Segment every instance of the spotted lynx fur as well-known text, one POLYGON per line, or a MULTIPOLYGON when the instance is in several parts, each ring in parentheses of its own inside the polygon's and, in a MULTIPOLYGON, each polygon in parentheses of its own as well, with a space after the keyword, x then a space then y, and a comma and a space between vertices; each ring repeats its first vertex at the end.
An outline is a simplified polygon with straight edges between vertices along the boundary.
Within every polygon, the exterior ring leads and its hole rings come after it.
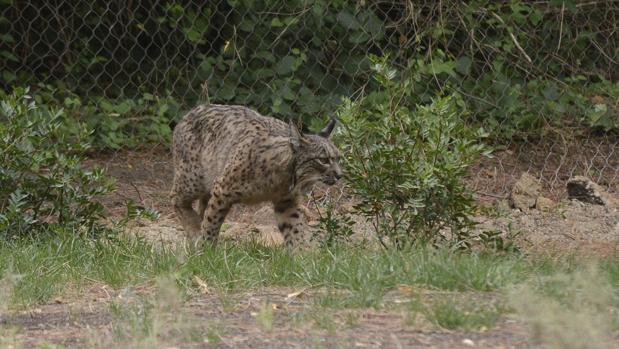
POLYGON ((203 237, 212 242, 216 242, 223 222, 233 204, 272 201, 279 230, 283 236, 286 246, 292 247, 302 240, 300 214, 298 207, 300 196, 319 181, 332 186, 342 175, 338 162, 341 154, 329 139, 335 124, 334 119, 317 135, 302 134, 295 126, 274 118, 263 116, 252 110, 242 106, 211 105, 198 106, 189 112, 174 130, 173 139, 174 174, 172 198, 175 211, 183 226, 188 238, 195 240, 203 237), (198 212, 192 209, 192 203, 198 199, 198 212))

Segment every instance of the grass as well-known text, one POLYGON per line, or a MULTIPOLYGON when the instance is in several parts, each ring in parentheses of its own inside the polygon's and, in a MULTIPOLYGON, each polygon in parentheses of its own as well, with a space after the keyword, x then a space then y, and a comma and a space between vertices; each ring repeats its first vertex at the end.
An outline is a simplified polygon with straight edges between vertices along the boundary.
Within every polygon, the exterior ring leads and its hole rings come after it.
POLYGON ((535 279, 528 280, 524 284, 514 285, 508 292, 508 298, 511 305, 527 322, 533 341, 545 347, 573 349, 598 348, 612 348, 613 336, 619 329, 619 298, 618 285, 613 283, 615 268, 605 271, 596 264, 585 264, 584 267, 572 273, 559 273, 535 279))
POLYGON ((347 291, 346 301, 350 307, 378 306, 385 293, 399 284, 418 285, 444 290, 461 291, 467 290, 492 291, 551 269, 562 268, 559 264, 527 259, 517 256, 499 256, 479 254, 455 254, 445 250, 418 249, 407 251, 385 251, 378 249, 367 249, 362 252, 344 248, 321 249, 289 255, 284 248, 262 246, 256 243, 242 244, 223 243, 216 248, 187 250, 181 247, 161 247, 142 240, 132 239, 106 241, 75 238, 58 239, 42 241, 0 242, 0 277, 9 271, 21 276, 14 286, 13 303, 24 306, 45 302, 71 290, 80 290, 86 283, 99 282, 118 288, 152 282, 158 277, 172 275, 183 289, 196 287, 192 279, 195 275, 223 293, 249 290, 267 286, 324 287, 347 291))
MULTIPOLYGON (((525 256, 518 254, 456 253, 440 249, 420 248, 404 251, 388 251, 370 248, 357 250, 341 246, 300 252, 290 255, 284 248, 263 246, 256 243, 236 243, 224 242, 215 248, 194 249, 181 246, 164 247, 138 239, 91 240, 80 238, 59 238, 44 240, 0 241, 0 310, 26 308, 68 294, 79 295, 90 283, 103 283, 120 290, 129 290, 138 285, 153 285, 157 291, 154 297, 128 293, 122 297, 122 302, 111 303, 109 310, 114 322, 112 339, 108 338, 100 342, 133 347, 148 347, 161 344, 161 338, 171 331, 185 338, 205 338, 211 344, 222 341, 223 332, 216 321, 201 330, 188 325, 196 321, 186 318, 179 310, 189 295, 206 292, 217 296, 224 312, 233 308, 235 294, 270 287, 284 286, 309 291, 308 308, 295 315, 301 322, 309 320, 316 329, 334 333, 342 326, 355 327, 360 321, 355 309, 384 308, 388 293, 397 292, 404 285, 410 292, 399 295, 409 299, 407 311, 413 320, 421 317, 434 327, 456 330, 473 331, 492 328, 506 312, 515 312, 530 323, 533 340, 550 339, 560 344, 562 329, 574 327, 580 339, 619 329, 619 260, 612 256, 598 262, 593 273, 589 262, 572 256, 558 257, 525 256), (472 296, 484 294, 507 301, 510 308, 472 296), (340 318, 342 325, 331 320, 344 309, 352 315, 340 318), (422 289, 434 295, 426 298, 415 291, 422 289), (574 323, 564 323, 562 319, 576 319, 574 323), (592 326, 576 326, 584 321, 592 326), (195 284, 198 278, 204 285, 195 284)), ((273 331, 277 313, 269 302, 255 313, 255 322, 266 332, 273 331)), ((10 341, 10 328, 0 328, 10 341)), ((583 343, 599 343, 590 340, 583 343)))
MULTIPOLYGON (((404 251, 386 251, 379 249, 367 249, 360 251, 339 247, 302 252, 291 256, 284 248, 263 246, 256 243, 222 243, 217 248, 187 249, 180 247, 161 247, 139 239, 103 240, 90 240, 78 238, 60 238, 43 241, 0 242, 0 275, 20 275, 14 285, 13 303, 25 306, 45 302, 72 289, 80 289, 86 283, 96 281, 117 288, 152 282, 159 277, 172 275, 182 288, 194 288, 193 276, 197 276, 220 293, 236 292, 269 286, 324 287, 339 292, 323 295, 319 303, 335 306, 345 301, 346 307, 378 307, 386 292, 401 284, 453 291, 494 291, 536 276, 549 275, 558 272, 567 272, 578 267, 574 261, 565 259, 555 260, 548 258, 527 258, 517 255, 499 255, 476 253, 453 253, 447 250, 419 249, 404 251)), ((615 286, 619 278, 619 262, 607 261, 602 266, 615 286)))
POLYGON ((440 300, 423 309, 423 313, 428 320, 443 328, 450 329, 455 329, 476 330, 492 328, 496 323, 504 311, 493 305, 487 305, 469 301, 463 304, 452 298, 440 300))

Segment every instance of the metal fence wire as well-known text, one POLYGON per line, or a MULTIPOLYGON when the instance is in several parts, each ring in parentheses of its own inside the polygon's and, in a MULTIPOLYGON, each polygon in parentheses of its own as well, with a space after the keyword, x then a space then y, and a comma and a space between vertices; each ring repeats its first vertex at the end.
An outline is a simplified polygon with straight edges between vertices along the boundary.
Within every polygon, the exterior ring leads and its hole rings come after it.
MULTIPOLYGON (((478 164, 470 182, 477 191, 504 195, 515 178, 525 171, 536 175, 555 196, 562 196, 565 179, 577 174, 588 176, 613 191, 619 191, 618 117, 619 103, 619 45, 618 30, 619 1, 462 1, 296 0, 237 0, 193 1, 155 0, 96 1, 64 0, 0 0, 0 84, 5 92, 17 85, 30 85, 39 90, 58 90, 65 106, 78 97, 81 105, 89 105, 94 124, 103 129, 102 122, 111 114, 121 118, 142 104, 161 103, 149 110, 177 120, 187 108, 201 101, 247 105, 279 118, 301 118, 311 125, 333 113, 343 96, 366 95, 376 88, 368 55, 387 55, 402 74, 414 74, 420 101, 429 101, 431 97, 451 90, 460 93, 470 105, 473 122, 479 123, 495 134, 493 144, 498 148, 494 158, 478 164)), ((107 140, 112 148, 122 148, 124 143, 107 140)))

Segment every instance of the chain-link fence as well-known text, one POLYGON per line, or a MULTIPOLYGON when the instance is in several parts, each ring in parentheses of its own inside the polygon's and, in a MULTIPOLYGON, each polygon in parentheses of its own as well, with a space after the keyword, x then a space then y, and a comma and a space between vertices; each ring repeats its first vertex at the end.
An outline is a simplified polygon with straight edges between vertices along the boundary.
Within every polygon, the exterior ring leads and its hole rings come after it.
POLYGON ((186 109, 201 101, 247 105, 279 118, 301 118, 313 128, 335 111, 343 96, 354 97, 369 94, 376 88, 368 55, 387 55, 402 74, 413 74, 420 104, 436 95, 455 92, 463 96, 471 113, 470 120, 490 130, 497 151, 493 159, 483 161, 475 170, 471 184, 481 193, 503 197, 514 179, 524 170, 538 176, 554 196, 562 196, 564 181, 575 174, 585 175, 613 190, 619 190, 618 118, 619 102, 619 68, 619 1, 450 1, 428 1, 227 0, 207 1, 138 0, 95 2, 88 1, 0 0, 0 84, 5 92, 15 85, 30 85, 66 107, 81 107, 75 116, 95 127, 102 147, 121 148, 143 141, 169 141, 168 120, 178 120, 186 109))

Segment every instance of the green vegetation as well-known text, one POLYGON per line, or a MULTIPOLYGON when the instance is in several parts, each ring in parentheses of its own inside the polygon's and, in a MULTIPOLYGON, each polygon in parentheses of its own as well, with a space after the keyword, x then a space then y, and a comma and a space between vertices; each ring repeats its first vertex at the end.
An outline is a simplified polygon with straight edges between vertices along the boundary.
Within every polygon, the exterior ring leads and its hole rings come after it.
POLYGON ((473 223, 470 219, 474 209, 472 196, 461 180, 468 174, 468 169, 485 151, 481 142, 485 136, 482 129, 474 130, 465 126, 463 118, 466 113, 462 99, 456 96, 435 99, 427 105, 422 105, 412 90, 413 81, 407 77, 397 78, 398 72, 390 67, 387 58, 371 57, 376 71, 375 77, 381 88, 359 101, 347 102, 339 111, 338 116, 344 125, 339 142, 344 156, 348 184, 360 202, 354 208, 370 221, 381 243, 401 247, 414 243, 435 243, 447 240, 460 247, 468 247, 469 233, 473 223))
POLYGON ((62 104, 73 111, 68 115, 96 130, 93 145, 102 148, 135 148, 151 142, 170 142, 170 126, 183 111, 201 101, 246 105, 283 119, 301 119, 313 129, 342 102, 340 98, 372 93, 380 87, 372 78, 370 54, 392 57, 388 63, 399 68, 410 81, 411 93, 424 105, 437 96, 459 93, 469 112, 468 122, 482 123, 494 141, 535 138, 562 130, 584 135, 594 132, 616 132, 619 127, 618 113, 619 89, 616 68, 618 47, 617 40, 610 40, 619 8, 615 2, 541 1, 424 1, 412 7, 394 3, 314 0, 213 1, 204 3, 169 2, 162 6, 144 6, 139 3, 105 5, 85 3, 58 14, 50 7, 34 3, 23 6, 8 0, 7 10, 0 13, 0 70, 2 91, 28 84, 42 92, 53 90, 57 100, 49 104, 62 104), (47 59, 50 52, 63 52, 57 59, 47 59), (39 19, 60 17, 66 20, 43 21, 39 19), (32 32, 37 39, 21 40, 32 32), (131 16, 116 16, 127 11, 131 16))
POLYGON ((453 299, 443 299, 434 302, 428 306, 421 306, 421 313, 429 320, 440 327, 448 329, 460 329, 471 330, 488 329, 493 327, 499 319, 502 314, 506 313, 494 305, 488 305, 483 302, 478 300, 474 301, 468 300, 465 304, 461 304, 453 299))
POLYGON ((173 275, 182 287, 191 288, 193 275, 197 275, 209 285, 215 285, 224 292, 236 292, 270 286, 286 286, 311 287, 328 286, 349 291, 346 301, 355 306, 377 306, 385 292, 402 283, 448 290, 467 290, 490 291, 525 279, 531 271, 541 273, 548 267, 545 263, 532 262, 518 257, 502 257, 474 254, 455 254, 446 250, 420 249, 387 252, 379 249, 366 249, 362 255, 343 247, 310 251, 296 255, 289 255, 284 248, 263 246, 256 243, 241 245, 237 242, 225 243, 218 247, 187 251, 180 246, 155 248, 151 243, 137 239, 91 240, 75 237, 67 237, 48 240, 30 241, 0 242, 0 267, 5 274, 12 265, 12 272, 21 276, 15 286, 14 301, 19 304, 28 305, 47 301, 55 295, 83 285, 84 280, 95 280, 117 288, 149 282, 160 276, 173 275))
MULTIPOLYGON (((282 286, 303 289, 311 295, 311 307, 299 313, 289 315, 300 321, 307 318, 334 331, 340 322, 324 321, 325 312, 313 309, 317 307, 330 311, 371 307, 382 309, 396 306, 388 295, 394 292, 405 298, 412 326, 425 322, 442 328, 472 331, 491 328, 506 314, 515 312, 530 322, 544 338, 561 338, 563 319, 578 318, 572 325, 588 322, 592 327, 581 328, 583 335, 607 334, 618 326, 617 315, 619 290, 613 281, 619 262, 612 256, 593 268, 588 261, 577 262, 569 257, 554 258, 451 252, 444 249, 422 248, 403 250, 364 249, 362 253, 340 246, 303 252, 291 256, 282 247, 267 247, 253 243, 224 242, 220 247, 197 250, 179 246, 158 246, 138 239, 120 238, 108 241, 74 237, 37 241, 0 242, 0 274, 3 280, 2 298, 8 308, 29 307, 62 295, 77 296, 92 282, 101 283, 123 291, 123 296, 111 304, 110 311, 115 320, 115 340, 154 343, 163 332, 172 331, 189 339, 197 329, 188 325, 193 322, 179 310, 187 296, 202 291, 192 280, 197 276, 224 297, 231 297, 248 291, 259 292, 265 287, 282 286), (132 287, 157 284, 155 297, 132 293, 132 287), (402 287, 408 287, 411 291, 398 293, 402 287), (605 326, 596 326, 601 320, 605 326)), ((265 302, 255 316, 257 323, 267 332, 273 328, 275 308, 265 302)), ((221 336, 212 327, 206 336, 215 342, 221 336)), ((352 322, 349 316, 341 320, 342 324, 352 322)))
MULTIPOLYGON (((570 272, 581 267, 577 264, 541 258, 526 258, 512 255, 498 256, 492 254, 456 253, 443 249, 418 248, 398 251, 367 248, 360 254, 342 246, 303 252, 290 256, 284 248, 263 246, 256 243, 224 242, 219 248, 185 249, 180 246, 156 247, 151 243, 137 239, 92 240, 76 237, 67 237, 36 241, 0 241, 0 266, 2 274, 19 274, 14 287, 14 303, 26 305, 46 302, 54 296, 83 286, 84 280, 98 281, 116 288, 147 283, 161 276, 173 275, 182 288, 196 287, 191 279, 196 275, 207 283, 225 292, 237 292, 269 286, 327 287, 348 291, 336 294, 352 306, 378 306, 384 294, 400 284, 415 285, 436 289, 455 291, 496 291, 513 284, 520 283, 532 277, 539 277, 559 272, 570 272)), ((602 267, 611 278, 618 265, 610 261, 602 267)), ((332 302, 320 301, 325 305, 332 302)))
POLYGON ((93 199, 112 190, 112 184, 99 169, 88 169, 81 165, 84 153, 91 147, 84 139, 90 134, 87 129, 81 126, 73 132, 68 132, 62 127, 67 124, 67 117, 63 110, 44 107, 40 109, 28 94, 28 90, 17 89, 14 94, 1 100, 0 119, 0 198, 0 239, 13 238, 22 235, 58 230, 92 233, 98 228, 97 220, 102 217, 103 207, 93 199))

